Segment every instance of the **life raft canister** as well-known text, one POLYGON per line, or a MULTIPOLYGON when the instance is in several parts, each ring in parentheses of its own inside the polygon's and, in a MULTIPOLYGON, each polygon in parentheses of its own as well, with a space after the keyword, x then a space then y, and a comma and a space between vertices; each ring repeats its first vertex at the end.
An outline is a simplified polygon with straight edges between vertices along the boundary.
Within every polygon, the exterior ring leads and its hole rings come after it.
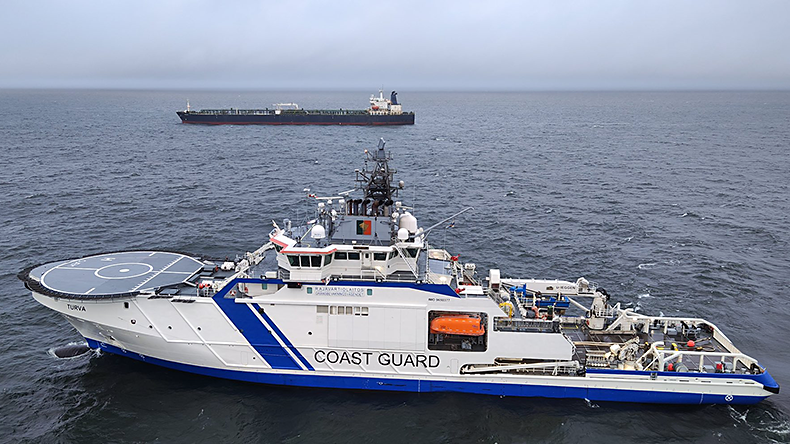
POLYGON ((476 316, 468 315, 446 315, 437 317, 430 322, 430 332, 436 334, 447 334, 469 336, 481 336, 485 334, 485 330, 481 318, 476 316))

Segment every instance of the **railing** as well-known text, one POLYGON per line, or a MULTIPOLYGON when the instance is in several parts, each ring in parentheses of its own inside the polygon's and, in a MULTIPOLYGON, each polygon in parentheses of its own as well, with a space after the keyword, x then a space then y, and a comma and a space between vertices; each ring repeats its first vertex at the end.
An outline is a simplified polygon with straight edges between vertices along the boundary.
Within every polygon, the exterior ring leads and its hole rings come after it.
POLYGON ((143 293, 140 291, 134 291, 121 293, 107 294, 81 294, 61 292, 56 290, 51 289, 45 286, 38 280, 30 276, 30 272, 39 266, 31 266, 18 273, 17 277, 22 280, 25 286, 28 290, 52 297, 77 300, 98 300, 107 299, 128 298, 136 296, 143 293))
POLYGON ((559 361, 557 362, 543 362, 528 364, 484 365, 469 365, 462 369, 461 374, 479 374, 502 373, 524 373, 556 376, 560 375, 571 376, 582 376, 581 367, 577 361, 559 361))
POLYGON ((494 318, 494 330, 497 331, 522 332, 540 332, 544 333, 551 332, 560 333, 560 323, 546 320, 497 317, 498 318, 494 318))
POLYGON ((681 350, 663 349, 663 342, 652 343, 650 350, 640 357, 637 361, 637 368, 648 370, 666 371, 672 363, 672 371, 688 371, 706 373, 736 373, 740 362, 748 371, 754 371, 761 368, 755 359, 741 353, 717 352, 705 352, 681 350))
MULTIPOLYGON (((393 274, 386 276, 383 275, 376 270, 369 270, 369 271, 356 275, 350 275, 346 274, 340 275, 329 275, 324 278, 328 286, 335 280, 369 282, 415 282, 419 281, 411 274, 393 274)), ((278 271, 278 279, 289 281, 292 274, 287 270, 280 268, 278 271)))
POLYGON ((615 306, 605 305, 604 308, 599 308, 597 309, 594 307, 590 309, 591 315, 594 317, 605 318, 609 318, 613 317, 620 312, 620 303, 617 303, 615 306))
POLYGON ((704 319, 700 318, 667 317, 639 315, 628 309, 620 310, 619 303, 614 307, 619 310, 620 315, 606 330, 611 332, 622 325, 629 323, 632 325, 637 324, 641 324, 655 328, 658 327, 666 334, 669 328, 675 328, 684 324, 695 326, 708 325, 712 330, 712 337, 731 353, 737 354, 742 352, 726 337, 726 335, 712 323, 704 319))

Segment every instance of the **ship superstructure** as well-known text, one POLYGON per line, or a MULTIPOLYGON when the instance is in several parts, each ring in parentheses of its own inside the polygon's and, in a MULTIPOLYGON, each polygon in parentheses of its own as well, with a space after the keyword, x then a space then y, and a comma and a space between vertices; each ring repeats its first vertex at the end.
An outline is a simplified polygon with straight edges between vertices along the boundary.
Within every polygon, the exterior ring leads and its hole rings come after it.
POLYGON ((229 262, 158 251, 110 253, 32 267, 19 274, 38 302, 64 315, 93 348, 176 369, 225 378, 282 385, 427 392, 444 391, 631 402, 701 404, 721 403, 752 404, 778 392, 779 386, 755 359, 743 353, 712 323, 704 319, 641 315, 611 302, 609 294, 581 277, 574 281, 506 278, 496 268, 479 277, 476 266, 428 242, 432 227, 421 229, 413 210, 399 199, 405 184, 395 180, 383 139, 375 149, 365 152, 365 168, 356 171, 356 188, 335 195, 321 196, 307 191, 316 211, 304 224, 286 220, 273 224, 268 243, 229 262))

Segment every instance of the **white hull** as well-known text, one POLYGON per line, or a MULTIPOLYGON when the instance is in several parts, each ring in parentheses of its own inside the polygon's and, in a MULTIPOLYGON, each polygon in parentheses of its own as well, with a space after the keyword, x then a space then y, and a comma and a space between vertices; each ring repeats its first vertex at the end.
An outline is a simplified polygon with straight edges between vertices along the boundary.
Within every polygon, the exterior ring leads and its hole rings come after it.
MULTIPOLYGON (((588 371, 584 376, 517 374, 460 374, 458 369, 468 362, 457 352, 432 351, 424 347, 372 348, 334 347, 324 344, 301 345, 293 342, 295 353, 290 354, 300 369, 273 368, 234 325, 211 298, 197 298, 190 303, 161 299, 137 298, 100 302, 58 300, 34 292, 35 299, 54 310, 63 313, 75 328, 96 348, 172 368, 234 379, 288 385, 414 391, 453 391, 518 396, 536 396, 598 400, 673 403, 755 403, 770 395, 755 379, 712 374, 630 372, 626 374, 588 371), (202 325, 212 325, 210 333, 202 325)), ((271 314, 271 318, 286 336, 288 322, 280 322, 271 314)), ((284 350, 289 351, 285 341, 278 337, 284 350)), ((486 358, 475 356, 473 362, 481 362, 486 358)), ((240 305, 252 306, 252 302, 240 305)))

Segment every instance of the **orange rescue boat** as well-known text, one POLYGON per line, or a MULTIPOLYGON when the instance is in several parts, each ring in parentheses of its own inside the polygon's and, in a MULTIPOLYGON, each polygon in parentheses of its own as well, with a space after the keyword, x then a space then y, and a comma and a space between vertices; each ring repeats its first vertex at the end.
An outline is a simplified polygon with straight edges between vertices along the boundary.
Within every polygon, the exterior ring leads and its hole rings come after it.
POLYGON ((470 336, 481 336, 486 333, 480 317, 468 315, 445 315, 437 317, 430 322, 430 333, 439 334, 446 334, 470 336))

